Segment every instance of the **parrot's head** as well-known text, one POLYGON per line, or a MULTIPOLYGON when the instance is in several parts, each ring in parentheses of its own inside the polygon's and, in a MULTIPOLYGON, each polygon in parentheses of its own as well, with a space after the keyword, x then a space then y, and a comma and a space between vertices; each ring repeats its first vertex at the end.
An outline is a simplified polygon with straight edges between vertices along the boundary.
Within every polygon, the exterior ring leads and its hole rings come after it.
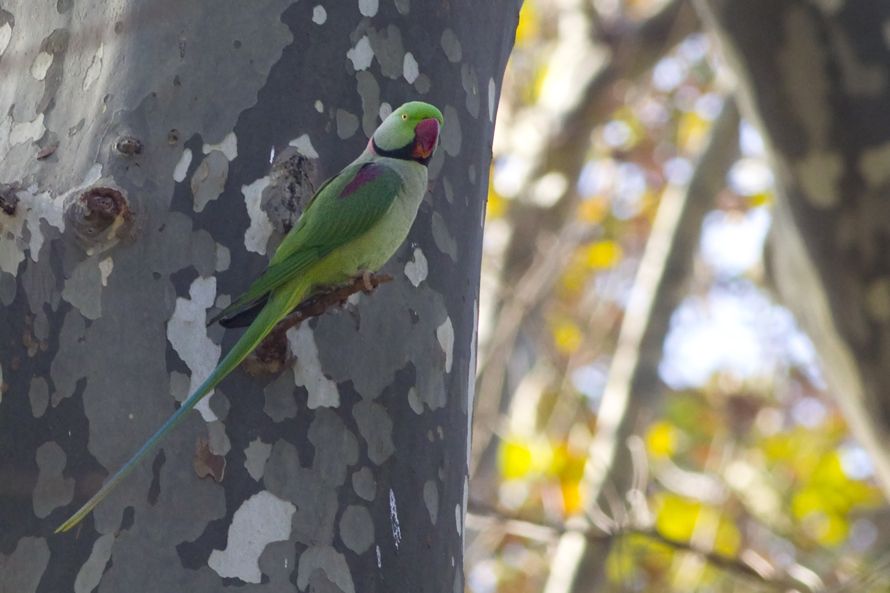
POLYGON ((439 135, 445 119, 439 109, 428 103, 413 101, 404 104, 392 112, 375 131, 368 147, 375 153, 382 156, 415 161, 425 165, 430 161, 438 144, 439 135))

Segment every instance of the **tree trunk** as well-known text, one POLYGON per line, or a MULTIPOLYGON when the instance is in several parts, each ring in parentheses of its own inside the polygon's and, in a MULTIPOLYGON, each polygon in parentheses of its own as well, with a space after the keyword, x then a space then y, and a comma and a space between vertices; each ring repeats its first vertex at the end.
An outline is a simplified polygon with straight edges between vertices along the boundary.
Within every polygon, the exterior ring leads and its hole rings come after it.
POLYGON ((702 0, 699 4, 739 77, 742 102, 748 115, 758 123, 771 149, 780 194, 771 246, 774 281, 785 302, 793 308, 819 350, 830 383, 856 435, 872 454, 879 483, 890 496, 890 382, 890 242, 890 208, 886 207, 890 185, 890 47, 886 23, 890 17, 890 4, 876 0, 853 0, 846 2, 815 2, 800 0, 702 0))
POLYGON ((462 543, 482 221, 496 104, 518 11, 518 1, 420 3, 407 0, 328 3, 261 0, 246 7, 240 2, 59 0, 53 5, 21 0, 0 9, 0 337, 0 591, 203 592, 239 583, 241 591, 462 591, 462 543), (288 333, 292 366, 284 348, 266 347, 261 359, 233 373, 200 408, 73 533, 53 536, 53 529, 127 459, 213 367, 238 335, 204 323, 257 275, 315 185, 361 152, 383 111, 415 97, 440 106, 447 118, 438 155, 431 164, 431 187, 408 241, 385 269, 396 280, 288 333))

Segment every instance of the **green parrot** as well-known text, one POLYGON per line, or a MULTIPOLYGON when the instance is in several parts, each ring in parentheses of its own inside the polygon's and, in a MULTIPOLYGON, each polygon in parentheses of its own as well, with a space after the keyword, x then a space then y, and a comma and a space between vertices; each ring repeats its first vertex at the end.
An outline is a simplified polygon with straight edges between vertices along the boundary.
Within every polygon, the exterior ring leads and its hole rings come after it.
POLYGON ((334 286, 379 269, 387 262, 406 238, 427 188, 428 180, 427 166, 436 149, 444 119, 438 108, 423 102, 408 102, 392 112, 375 131, 366 148, 358 158, 319 188, 294 227, 280 244, 264 274, 251 284, 246 292, 208 322, 220 321, 223 326, 249 325, 245 332, 208 377, 124 465, 75 513, 56 529, 56 533, 68 531, 76 525, 126 477, 146 455, 155 449, 166 434, 181 422, 187 413, 245 359, 289 312, 319 289, 334 286))

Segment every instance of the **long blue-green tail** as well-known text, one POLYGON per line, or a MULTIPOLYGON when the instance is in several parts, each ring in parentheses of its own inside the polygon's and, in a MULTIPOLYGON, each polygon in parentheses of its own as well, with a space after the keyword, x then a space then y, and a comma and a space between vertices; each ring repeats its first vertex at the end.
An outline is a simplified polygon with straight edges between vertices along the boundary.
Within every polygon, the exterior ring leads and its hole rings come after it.
POLYGON ((65 532, 71 529, 90 513, 139 463, 144 458, 157 447, 163 437, 180 423, 191 409, 212 390, 253 351, 292 307, 291 303, 300 303, 303 291, 300 286, 296 291, 291 290, 289 295, 274 295, 241 337, 207 378, 182 404, 171 416, 113 476, 104 483, 100 490, 75 513, 55 530, 56 533, 65 532))

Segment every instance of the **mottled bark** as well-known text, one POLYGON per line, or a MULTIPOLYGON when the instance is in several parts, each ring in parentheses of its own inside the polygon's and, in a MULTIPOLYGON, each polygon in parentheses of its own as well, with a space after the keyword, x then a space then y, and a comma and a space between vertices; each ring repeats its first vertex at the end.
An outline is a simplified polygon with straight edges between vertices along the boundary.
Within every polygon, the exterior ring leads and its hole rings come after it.
POLYGON ((880 485, 890 495, 890 333, 890 209, 887 202, 890 189, 890 106, 890 4, 876 0, 807 1, 801 0, 703 0, 698 4, 740 80, 744 109, 757 122, 768 142, 780 192, 771 247, 774 281, 785 302, 793 309, 820 352, 828 380, 858 439, 871 451, 880 485))
POLYGON ((421 3, 408 0, 340 2, 165 0, 59 0, 53 3, 5 2, 0 12, 0 454, 0 591, 32 592, 215 591, 236 583, 241 591, 462 591, 462 546, 481 234, 492 131, 502 72, 511 46, 518 1, 421 3), (416 97, 439 105, 447 117, 440 152, 431 164, 431 188, 407 243, 385 269, 395 280, 287 333, 295 363, 277 374, 252 376, 239 369, 77 531, 56 537, 51 531, 145 440, 236 339, 238 332, 204 327, 205 320, 259 274, 313 184, 338 170, 362 150, 382 111, 416 97))

